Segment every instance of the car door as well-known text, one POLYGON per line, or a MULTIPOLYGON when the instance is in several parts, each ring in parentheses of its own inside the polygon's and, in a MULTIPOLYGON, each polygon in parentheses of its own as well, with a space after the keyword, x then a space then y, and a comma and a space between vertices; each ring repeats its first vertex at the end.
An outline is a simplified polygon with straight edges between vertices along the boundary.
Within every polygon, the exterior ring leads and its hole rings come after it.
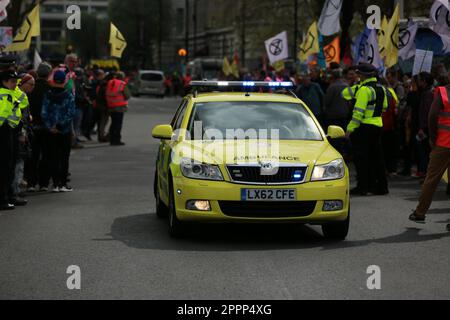
MULTIPOLYGON (((168 181, 170 167, 171 157, 172 150, 177 141, 167 140, 163 140, 160 145, 160 148, 158 158, 159 162, 158 171, 158 182, 160 183, 161 197, 166 204, 168 201, 169 179, 168 181)), ((188 103, 188 99, 183 99, 178 110, 175 115, 171 123, 174 132, 180 128, 187 110, 188 103)))

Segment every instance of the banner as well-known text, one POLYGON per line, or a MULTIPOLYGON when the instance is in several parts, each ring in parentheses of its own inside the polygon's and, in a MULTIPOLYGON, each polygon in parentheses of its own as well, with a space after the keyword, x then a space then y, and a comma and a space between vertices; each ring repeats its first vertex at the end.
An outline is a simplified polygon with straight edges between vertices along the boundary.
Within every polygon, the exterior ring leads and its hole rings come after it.
POLYGON ((289 53, 287 36, 287 32, 285 31, 265 41, 265 45, 270 64, 274 65, 273 64, 278 61, 287 59, 289 57, 289 53))
POLYGON ((111 56, 114 57, 121 58, 124 51, 127 46, 127 43, 125 39, 121 33, 113 23, 111 23, 110 41, 109 39, 109 41, 111 45, 111 56))
POLYGON ((418 24, 416 23, 411 23, 408 27, 407 29, 400 31, 399 36, 399 57, 405 60, 412 58, 415 54, 416 49, 415 40, 417 34, 418 28, 418 24))
POLYGON ((13 41, 13 31, 12 27, 0 27, 0 49, 3 50, 10 45, 13 41))
POLYGON ((40 6, 38 3, 34 8, 29 14, 19 30, 13 41, 13 43, 6 48, 5 51, 24 51, 29 49, 31 42, 32 37, 40 36, 40 6))
POLYGON ((394 13, 391 19, 388 24, 388 28, 386 33, 385 46, 386 55, 385 64, 388 69, 398 63, 399 36, 399 19, 400 21, 399 5, 397 5, 395 9, 394 13))
POLYGON ((340 62, 340 56, 341 52, 340 47, 340 38, 336 37, 332 42, 324 47, 323 50, 327 65, 328 68, 331 62, 341 63, 340 62))
POLYGON ((314 54, 319 53, 320 49, 319 44, 319 38, 317 26, 317 22, 314 22, 309 28, 307 33, 304 37, 302 44, 300 45, 299 58, 302 62, 307 60, 310 55, 314 54))
POLYGON ((429 51, 418 49, 417 48, 415 55, 415 59, 413 69, 413 76, 418 74, 421 72, 426 72, 431 73, 433 58, 433 51, 429 51))
POLYGON ((321 14, 318 24, 318 29, 320 33, 325 36, 330 36, 338 33, 341 31, 340 20, 340 15, 342 7, 343 0, 326 0, 323 8, 321 14))

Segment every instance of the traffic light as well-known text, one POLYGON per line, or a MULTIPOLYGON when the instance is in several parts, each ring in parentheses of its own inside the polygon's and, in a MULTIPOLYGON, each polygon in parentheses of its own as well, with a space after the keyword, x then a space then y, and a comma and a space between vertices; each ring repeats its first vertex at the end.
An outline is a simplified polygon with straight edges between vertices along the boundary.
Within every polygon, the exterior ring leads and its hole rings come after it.
POLYGON ((180 50, 179 48, 178 55, 181 57, 186 57, 187 55, 187 50, 183 48, 181 48, 180 50))

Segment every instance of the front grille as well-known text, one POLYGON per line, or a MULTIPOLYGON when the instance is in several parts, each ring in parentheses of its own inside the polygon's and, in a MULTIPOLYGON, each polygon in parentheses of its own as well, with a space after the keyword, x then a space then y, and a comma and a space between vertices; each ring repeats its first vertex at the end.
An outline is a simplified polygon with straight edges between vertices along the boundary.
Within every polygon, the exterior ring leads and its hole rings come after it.
POLYGON ((279 167, 277 172, 272 175, 261 175, 261 166, 252 166, 232 165, 228 165, 227 168, 231 178, 235 182, 239 182, 261 184, 272 184, 295 183, 302 183, 305 179, 307 168, 306 166, 286 167, 279 167))
POLYGON ((254 202, 232 201, 219 201, 219 205, 222 212, 226 215, 231 217, 254 218, 284 218, 305 217, 310 215, 313 213, 316 206, 316 201, 303 201, 281 202, 254 202))

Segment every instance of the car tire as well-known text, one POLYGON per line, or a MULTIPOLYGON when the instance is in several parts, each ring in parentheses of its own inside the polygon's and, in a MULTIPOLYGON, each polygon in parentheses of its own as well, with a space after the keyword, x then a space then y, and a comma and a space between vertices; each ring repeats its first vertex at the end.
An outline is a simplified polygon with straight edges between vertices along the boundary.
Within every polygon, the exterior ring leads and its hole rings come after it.
POLYGON ((348 218, 344 221, 330 223, 324 224, 322 226, 322 231, 325 238, 332 240, 336 240, 341 241, 345 240, 347 236, 349 231, 350 221, 350 212, 349 210, 348 218))
POLYGON ((174 194, 172 182, 170 180, 169 193, 169 206, 168 211, 169 219, 169 235, 174 238, 181 238, 185 235, 186 229, 186 224, 181 221, 177 218, 176 211, 176 206, 174 198, 174 194))
POLYGON ((159 193, 158 182, 158 175, 156 171, 155 175, 154 184, 154 192, 156 204, 156 216, 161 219, 169 217, 168 216, 168 207, 161 201, 159 193))

